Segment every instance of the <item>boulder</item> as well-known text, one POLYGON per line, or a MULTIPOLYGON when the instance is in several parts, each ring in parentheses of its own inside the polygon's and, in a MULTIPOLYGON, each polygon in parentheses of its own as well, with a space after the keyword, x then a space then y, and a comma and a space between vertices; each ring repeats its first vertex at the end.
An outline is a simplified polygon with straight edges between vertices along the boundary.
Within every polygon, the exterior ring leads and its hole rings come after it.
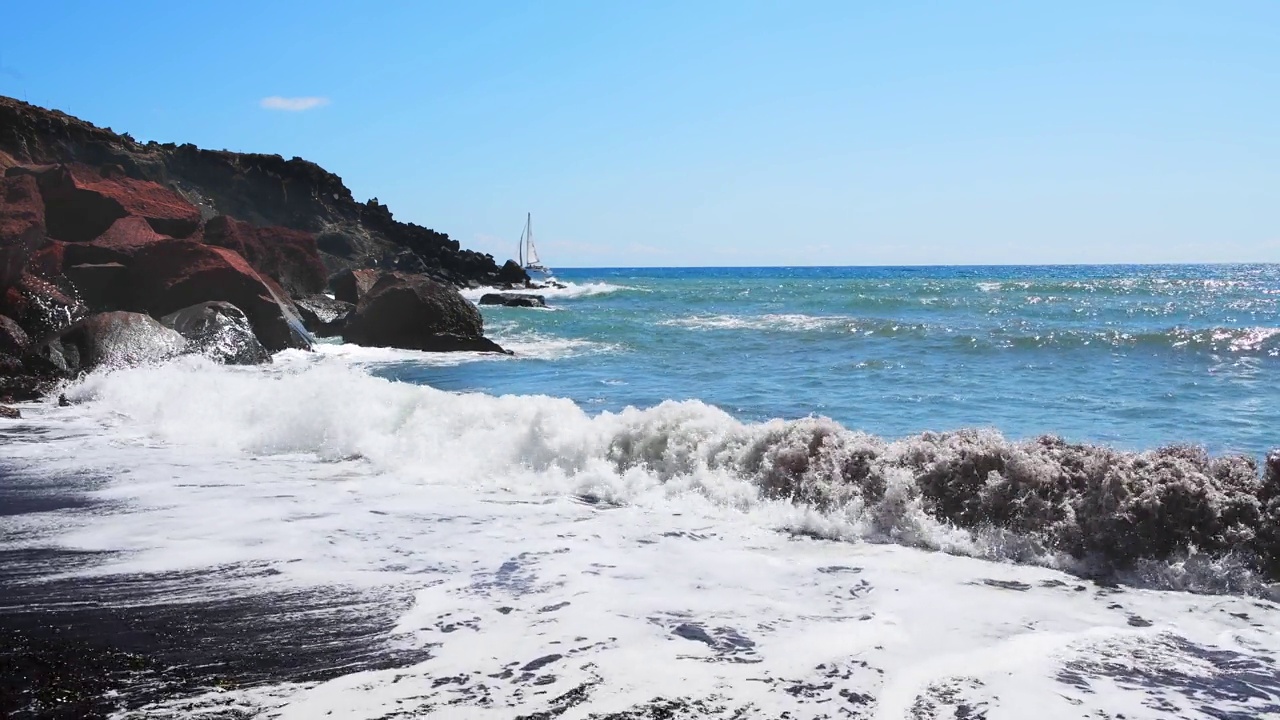
POLYGON ((482 319, 477 307, 468 301, 454 288, 437 282, 423 276, 386 273, 369 289, 353 314, 348 317, 343 335, 345 340, 359 345, 401 348, 428 351, 462 351, 505 352, 502 348, 482 335, 482 319))
POLYGON ((0 315, 0 355, 6 355, 12 357, 21 357, 27 350, 30 344, 29 337, 16 321, 4 315, 0 315))
POLYGON ((479 304, 513 307, 546 308, 544 296, 516 293, 486 293, 480 299, 479 304))
POLYGON ((498 270, 496 277, 499 283, 515 285, 522 285, 528 282, 530 279, 526 271, 514 260, 507 260, 505 264, 498 270))
POLYGON ((215 300, 226 301, 242 310, 249 320, 256 336, 268 351, 275 352, 289 348, 310 349, 310 338, 292 304, 269 279, 262 278, 243 258, 233 251, 188 240, 173 240, 149 245, 135 254, 129 267, 131 301, 134 308, 156 316, 163 316, 192 305, 215 300))
POLYGON ((335 299, 354 305, 358 305, 367 292, 378 280, 382 276, 382 271, 371 269, 343 270, 329 278, 328 286, 335 299))
POLYGON ((72 242, 90 241, 102 234, 119 218, 132 215, 144 219, 156 232, 176 238, 187 238, 199 228, 201 221, 200 211, 174 191, 156 183, 130 178, 114 172, 104 176, 85 166, 58 165, 35 167, 14 167, 6 170, 6 176, 16 177, 28 174, 36 179, 44 201, 45 219, 48 234, 56 239, 72 242))
POLYGON ((301 297, 318 293, 325 288, 327 274, 318 254, 316 238, 312 233, 277 226, 259 227, 223 215, 210 219, 203 231, 203 239, 205 243, 234 250, 247 260, 258 272, 274 279, 292 297, 301 297))
POLYGON ((271 356, 255 336, 249 320, 241 310, 230 303, 219 301, 211 301, 184 308, 159 319, 161 324, 179 333, 188 343, 189 349, 200 353, 218 362, 235 365, 251 365, 271 362, 271 356))
POLYGON ((31 253, 41 246, 45 238, 45 222, 44 207, 36 181, 30 177, 17 176, 0 179, 0 288, 5 288, 17 282, 24 271, 31 253))
POLYGON ((11 419, 21 419, 21 414, 18 409, 8 406, 0 405, 0 418, 11 419))
POLYGON ((116 368, 163 360, 183 352, 187 347, 187 341, 179 334, 145 314, 117 311, 91 315, 69 327, 47 343, 42 350, 42 355, 69 373, 100 367, 116 368))
POLYGON ((294 300, 295 304, 307 329, 318 337, 329 337, 341 334, 347 317, 354 311, 355 306, 350 303, 334 299, 322 294, 318 294, 294 300))

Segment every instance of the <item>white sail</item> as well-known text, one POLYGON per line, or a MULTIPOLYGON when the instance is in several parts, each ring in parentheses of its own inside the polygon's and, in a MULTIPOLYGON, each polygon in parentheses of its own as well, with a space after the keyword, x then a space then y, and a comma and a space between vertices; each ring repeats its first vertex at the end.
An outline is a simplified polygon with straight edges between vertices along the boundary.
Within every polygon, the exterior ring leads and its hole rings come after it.
POLYGON ((526 261, 528 265, 540 265, 541 262, 531 237, 528 239, 526 261))

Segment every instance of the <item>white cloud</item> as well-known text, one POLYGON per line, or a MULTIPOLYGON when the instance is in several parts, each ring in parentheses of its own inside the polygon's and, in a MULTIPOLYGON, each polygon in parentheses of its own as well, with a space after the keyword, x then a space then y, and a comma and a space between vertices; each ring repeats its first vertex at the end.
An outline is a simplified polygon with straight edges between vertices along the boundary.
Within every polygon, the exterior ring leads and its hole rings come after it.
POLYGON ((295 112, 305 111, 324 106, 329 104, 330 100, 325 97, 291 97, 272 96, 263 98, 260 102, 260 106, 265 109, 272 110, 295 112))

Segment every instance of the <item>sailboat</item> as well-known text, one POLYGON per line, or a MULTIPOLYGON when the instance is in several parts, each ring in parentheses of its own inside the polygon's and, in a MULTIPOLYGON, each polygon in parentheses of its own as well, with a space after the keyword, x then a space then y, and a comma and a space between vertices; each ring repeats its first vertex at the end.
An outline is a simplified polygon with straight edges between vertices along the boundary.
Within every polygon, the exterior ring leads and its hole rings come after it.
POLYGON ((531 280, 540 280, 545 281, 554 279, 551 270, 541 263, 534 244, 531 221, 531 213, 528 212, 525 225, 522 231, 518 252, 519 263, 529 276, 531 280))

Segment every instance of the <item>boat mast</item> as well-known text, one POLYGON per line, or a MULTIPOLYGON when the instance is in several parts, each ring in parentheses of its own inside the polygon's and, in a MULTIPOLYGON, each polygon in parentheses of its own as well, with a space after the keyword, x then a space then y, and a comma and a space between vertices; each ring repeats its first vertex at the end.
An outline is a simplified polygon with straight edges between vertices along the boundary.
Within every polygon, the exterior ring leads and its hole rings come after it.
POLYGON ((518 262, 522 269, 525 265, 524 256, 525 238, 527 231, 527 223, 526 226, 522 231, 518 245, 518 262))

